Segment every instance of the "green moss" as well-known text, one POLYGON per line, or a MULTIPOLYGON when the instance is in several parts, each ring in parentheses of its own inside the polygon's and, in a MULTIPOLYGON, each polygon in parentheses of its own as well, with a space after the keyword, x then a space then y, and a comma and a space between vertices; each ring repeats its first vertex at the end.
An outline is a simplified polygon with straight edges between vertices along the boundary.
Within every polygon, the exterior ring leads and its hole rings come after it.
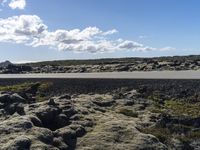
POLYGON ((150 127, 142 129, 140 129, 140 131, 146 134, 150 134, 153 135, 159 139, 159 141, 165 144, 170 144, 171 139, 174 138, 179 140, 183 143, 189 143, 191 141, 200 139, 200 133, 199 129, 198 131, 191 130, 194 128, 192 126, 188 126, 177 124, 172 125, 174 126, 173 128, 181 129, 185 128, 184 129, 188 130, 188 132, 184 134, 179 135, 179 134, 175 133, 177 132, 173 130, 171 131, 170 129, 161 127, 150 127))
POLYGON ((51 86, 52 88, 53 83, 49 82, 42 82, 38 88, 36 95, 36 100, 40 102, 43 101, 48 100, 50 97, 50 95, 47 95, 47 94, 50 89, 51 86))
POLYGON ((187 135, 178 136, 177 139, 178 139, 182 142, 185 143, 189 143, 191 141, 195 140, 199 140, 200 138, 200 131, 193 131, 189 132, 187 135))
POLYGON ((169 110, 168 113, 169 113, 170 111, 171 115, 182 116, 187 116, 193 118, 199 117, 200 116, 200 112, 199 110, 200 106, 200 102, 196 101, 197 102, 193 102, 191 98, 189 99, 176 99, 164 100, 160 99, 160 96, 158 92, 156 92, 147 98, 151 100, 152 100, 152 105, 150 111, 153 112, 158 113, 156 112, 161 113, 166 112, 163 110, 169 110))
POLYGON ((176 115, 181 116, 185 115, 191 117, 191 118, 195 118, 200 116, 200 112, 199 110, 200 106, 200 102, 195 103, 191 103, 183 101, 179 101, 169 100, 165 102, 165 108, 168 109, 172 110, 173 114, 176 115))
POLYGON ((197 132, 194 131, 192 132, 187 135, 188 139, 200 139, 200 131, 195 131, 197 132))
MULTIPOLYGON (((156 92, 149 96, 148 99, 152 100, 152 104, 149 108, 149 112, 150 111, 154 113, 158 113, 170 115, 179 117, 186 116, 190 118, 196 118, 200 116, 200 110, 199 112, 200 104, 200 103, 197 96, 192 96, 185 98, 177 99, 179 98, 173 98, 169 100, 168 100, 161 98, 158 92, 156 92)), ((179 140, 184 144, 189 145, 190 142, 197 139, 200 139, 200 130, 198 131, 194 131, 194 127, 192 126, 186 126, 182 124, 174 124, 168 128, 166 127, 157 127, 159 126, 154 127, 150 127, 142 129, 141 128, 141 132, 148 134, 151 134, 155 136, 162 142, 167 145, 170 144, 171 139, 174 138, 179 140)))
POLYGON ((153 113, 161 113, 162 114, 167 112, 165 112, 166 110, 152 106, 152 107, 149 108, 149 111, 153 113))
MULTIPOLYGON (((158 138, 160 142, 165 143, 165 144, 170 143, 170 141, 172 137, 177 139, 184 143, 187 143, 193 140, 200 139, 200 131, 189 131, 187 134, 183 135, 178 135, 171 132, 170 131, 169 129, 160 127, 149 127, 151 128, 140 129, 142 133, 149 134, 153 135, 158 138)), ((186 128, 191 128, 189 127, 188 127, 186 128)))
POLYGON ((152 127, 150 128, 140 129, 141 131, 142 132, 146 134, 150 134, 153 135, 158 138, 160 142, 165 143, 169 143, 171 138, 172 138, 172 134, 170 132, 167 128, 156 127, 152 127))
POLYGON ((25 92, 31 88, 32 87, 36 85, 37 85, 36 88, 36 94, 34 95, 37 101, 43 101, 48 99, 49 98, 47 94, 46 93, 50 88, 53 84, 50 82, 34 82, 36 83, 31 82, 27 82, 25 83, 19 84, 7 86, 0 86, 0 91, 6 91, 19 93, 21 92, 25 92))
POLYGON ((0 91, 7 91, 16 92, 20 92, 24 91, 30 87, 34 85, 34 83, 24 83, 15 85, 7 86, 0 86, 0 91))
POLYGON ((53 84, 54 83, 48 82, 43 82, 43 84, 42 82, 38 88, 38 91, 43 92, 44 92, 50 88, 53 84))
POLYGON ((120 113, 127 116, 134 117, 138 117, 138 113, 130 109, 125 108, 121 108, 119 111, 119 113, 120 113))
POLYGON ((161 99, 159 91, 155 91, 151 94, 153 95, 148 96, 148 99, 152 101, 152 104, 154 108, 158 109, 162 109, 163 108, 163 104, 164 100, 162 99, 161 99))
POLYGON ((105 99, 103 97, 99 96, 94 98, 96 99, 94 100, 99 101, 104 101, 105 99))

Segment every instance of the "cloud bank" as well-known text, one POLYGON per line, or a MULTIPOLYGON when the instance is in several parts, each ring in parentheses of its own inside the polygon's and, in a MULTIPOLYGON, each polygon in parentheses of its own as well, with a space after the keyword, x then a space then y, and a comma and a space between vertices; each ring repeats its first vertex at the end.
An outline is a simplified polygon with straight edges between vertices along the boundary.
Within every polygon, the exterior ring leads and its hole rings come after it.
MULTIPOLYGON (((4 42, 21 43, 34 47, 45 46, 56 49, 62 51, 86 52, 95 53, 99 53, 119 51, 125 50, 138 51, 147 51, 158 50, 158 49, 150 47, 134 41, 128 40, 118 39, 112 40, 109 36, 118 32, 116 29, 114 29, 107 31, 103 31, 96 27, 88 27, 82 30, 78 29, 68 30, 60 29, 53 31, 48 31, 48 26, 44 24, 41 18, 35 15, 22 15, 20 16, 15 16, 4 19, 0 19, 0 42, 4 42)), ((168 50, 169 47, 165 48, 161 48, 160 50, 168 50)))

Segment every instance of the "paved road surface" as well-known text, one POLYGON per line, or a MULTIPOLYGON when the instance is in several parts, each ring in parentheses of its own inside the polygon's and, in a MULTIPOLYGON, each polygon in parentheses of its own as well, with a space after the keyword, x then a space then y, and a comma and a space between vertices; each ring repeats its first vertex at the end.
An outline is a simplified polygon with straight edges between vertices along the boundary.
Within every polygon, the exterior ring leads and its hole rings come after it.
POLYGON ((108 78, 109 79, 149 79, 200 79, 200 71, 152 71, 150 72, 125 72, 99 73, 68 73, 50 74, 0 74, 0 79, 11 78, 17 78, 15 79, 24 78, 69 78, 89 78, 93 79, 95 78, 104 79, 108 78))

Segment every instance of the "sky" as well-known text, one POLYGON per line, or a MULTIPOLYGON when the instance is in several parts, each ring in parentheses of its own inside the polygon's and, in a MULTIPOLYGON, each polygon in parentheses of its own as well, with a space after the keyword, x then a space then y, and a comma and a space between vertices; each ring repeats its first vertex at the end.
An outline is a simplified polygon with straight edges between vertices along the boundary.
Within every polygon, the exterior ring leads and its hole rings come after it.
POLYGON ((184 55, 199 54, 200 50, 199 40, 200 38, 200 0, 58 0, 0 0, 0 61, 9 60, 13 62, 20 62, 38 61, 68 59, 91 59, 102 58, 125 57, 146 57, 165 56, 184 55))

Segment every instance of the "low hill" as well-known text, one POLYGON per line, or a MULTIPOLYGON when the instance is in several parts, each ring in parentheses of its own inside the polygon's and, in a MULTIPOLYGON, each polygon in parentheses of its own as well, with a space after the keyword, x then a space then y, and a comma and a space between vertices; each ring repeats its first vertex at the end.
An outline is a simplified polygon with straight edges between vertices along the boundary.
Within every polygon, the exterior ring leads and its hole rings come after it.
POLYGON ((9 61, 4 61, 6 62, 1 62, 0 65, 0 67, 9 67, 7 66, 11 65, 13 64, 9 61))

